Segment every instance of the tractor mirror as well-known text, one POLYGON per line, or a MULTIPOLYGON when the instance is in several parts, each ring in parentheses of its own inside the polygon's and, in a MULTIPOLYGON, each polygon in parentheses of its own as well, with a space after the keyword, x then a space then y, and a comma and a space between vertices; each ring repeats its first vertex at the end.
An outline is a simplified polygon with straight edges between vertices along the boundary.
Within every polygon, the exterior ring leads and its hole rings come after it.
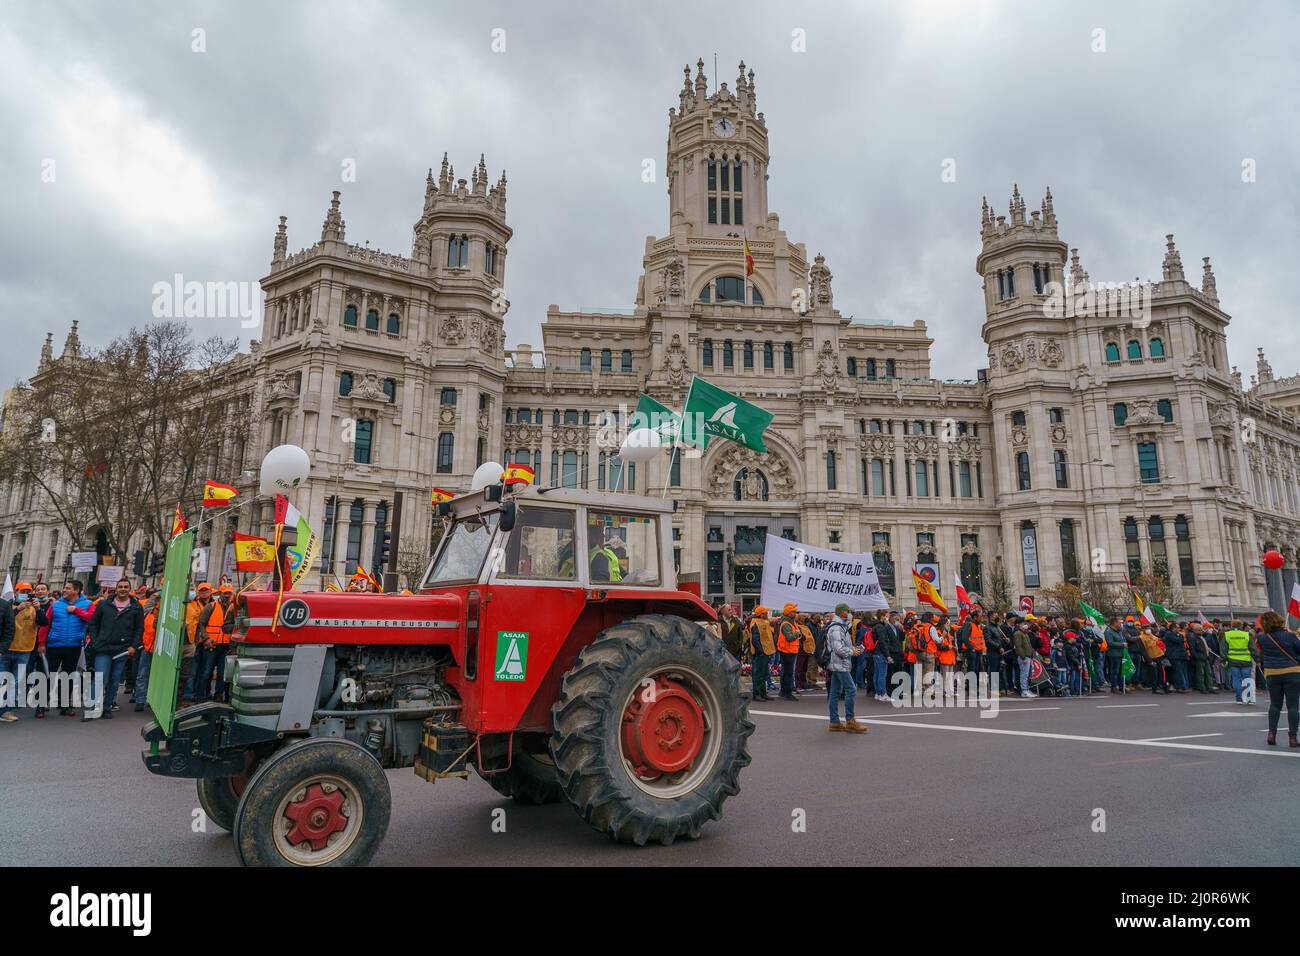
POLYGON ((487 485, 484 490, 485 496, 485 501, 490 502, 498 502, 502 500, 504 487, 500 484, 487 485))
POLYGON ((502 532, 507 532, 511 531, 515 523, 517 511, 516 503, 512 500, 508 500, 502 504, 499 513, 498 526, 502 532))

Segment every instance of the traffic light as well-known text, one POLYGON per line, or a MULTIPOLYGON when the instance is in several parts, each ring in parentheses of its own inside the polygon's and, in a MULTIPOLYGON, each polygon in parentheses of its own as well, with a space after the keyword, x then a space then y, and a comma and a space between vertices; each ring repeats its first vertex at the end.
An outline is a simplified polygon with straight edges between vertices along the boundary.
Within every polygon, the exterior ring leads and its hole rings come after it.
POLYGON ((391 534, 386 530, 381 531, 379 558, 378 567, 374 570, 381 571, 389 566, 391 551, 391 534))
POLYGON ((136 578, 145 577, 149 552, 145 550, 138 550, 134 553, 133 562, 133 573, 136 578))
POLYGON ((161 554, 152 554, 150 557, 149 574, 153 576, 157 576, 163 573, 165 566, 165 556, 161 554))

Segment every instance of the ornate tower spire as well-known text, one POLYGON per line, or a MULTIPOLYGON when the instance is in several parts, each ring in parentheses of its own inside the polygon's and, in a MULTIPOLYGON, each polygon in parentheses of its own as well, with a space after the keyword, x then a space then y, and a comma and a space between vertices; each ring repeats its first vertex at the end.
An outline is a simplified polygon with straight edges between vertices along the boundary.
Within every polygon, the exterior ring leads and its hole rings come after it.
POLYGON ((277 264, 282 263, 286 257, 287 249, 287 216, 280 216, 278 225, 273 242, 273 256, 272 263, 277 264))
POLYGON ((449 172, 448 157, 445 151, 441 164, 438 185, 439 191, 445 194, 447 190, 450 181, 449 176, 449 172))
POLYGON ((1219 301, 1215 276, 1210 263, 1210 257, 1203 257, 1203 273, 1201 290, 1204 294, 1213 301, 1217 303, 1219 301))
POLYGON ((757 109, 756 93, 754 81, 754 73, 751 68, 747 74, 748 107, 751 114, 756 113, 757 109))
POLYGON ((53 360, 52 346, 53 336, 52 332, 47 332, 44 343, 41 350, 39 366, 43 368, 53 360))
POLYGON ((991 209, 987 201, 987 197, 985 195, 982 199, 981 226, 981 236, 986 238, 993 233, 994 223, 991 209))
POLYGON ((1009 210, 1009 218, 1012 225, 1017 225, 1024 224, 1025 220, 1025 205, 1018 188, 1018 184, 1013 184, 1013 192, 1010 203, 1009 210))
POLYGON ((1163 279, 1173 281, 1181 281, 1185 279, 1180 255, 1175 247, 1173 234, 1166 234, 1167 248, 1162 265, 1162 273, 1163 279))
POLYGON ((332 199, 322 227, 321 241, 332 240, 344 241, 345 235, 345 224, 340 211, 340 191, 336 190, 332 192, 332 199))
POLYGON ((1041 208, 1044 225, 1053 226, 1057 226, 1057 221, 1054 213, 1053 198, 1050 190, 1050 186, 1047 186, 1041 208))
POLYGON ((78 320, 74 319, 64 344, 61 358, 79 358, 81 345, 78 333, 78 320))
POLYGON ((1259 383, 1271 382, 1274 378, 1273 371, 1271 365, 1265 357, 1264 348, 1260 347, 1257 350, 1257 379, 1259 383))
POLYGON ((1081 266, 1078 250, 1077 248, 1071 248, 1071 255, 1070 284, 1072 289, 1079 290, 1085 288, 1089 281, 1089 275, 1081 266))
POLYGON ((707 98, 707 80, 703 70, 704 62, 701 57, 697 62, 697 74, 695 80, 695 96, 697 104, 702 104, 707 98))
POLYGON ((473 182, 473 195, 480 196, 486 196, 488 180, 488 174, 486 169, 484 153, 480 155, 480 162, 472 174, 473 182))

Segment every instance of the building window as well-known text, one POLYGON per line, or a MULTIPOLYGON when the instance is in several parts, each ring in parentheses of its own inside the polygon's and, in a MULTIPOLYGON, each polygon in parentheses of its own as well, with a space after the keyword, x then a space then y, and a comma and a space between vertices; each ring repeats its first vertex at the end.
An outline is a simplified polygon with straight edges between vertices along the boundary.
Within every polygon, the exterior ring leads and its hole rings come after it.
POLYGON ((354 439, 354 463, 370 464, 372 455, 373 430, 374 422, 369 420, 357 420, 355 424, 354 439))
POLYGON ((1121 360, 1120 350, 1118 344, 1114 342, 1108 342, 1105 346, 1105 361, 1115 363, 1121 360))
POLYGON ((1065 519, 1060 522, 1059 529, 1062 561, 1063 577, 1066 582, 1077 583, 1079 579, 1075 537, 1074 526, 1072 519, 1065 519))
POLYGON ((853 356, 846 359, 846 373, 849 378, 857 379, 857 360, 853 356))
POLYGON ((754 366, 754 351, 752 341, 747 340, 743 346, 743 368, 746 370, 753 370, 754 366))
POLYGON ((971 464, 967 461, 961 461, 958 465, 958 475, 959 487, 958 492, 961 497, 969 498, 973 496, 973 490, 971 476, 971 464))
POLYGON ((579 421, 579 415, 577 409, 566 409, 563 414, 563 424, 568 425, 576 425, 579 421))
POLYGON ((734 354, 732 340, 724 340, 723 347, 723 365, 724 369, 730 369, 734 368, 734 354))
POLYGON ((562 465, 561 482, 564 487, 576 488, 578 484, 578 456, 576 451, 570 450, 564 452, 562 458, 562 465))
POLYGON ((346 396, 351 393, 353 386, 353 373, 345 371, 340 373, 339 380, 339 396, 346 396))
POLYGON ((1127 344, 1127 357, 1131 360, 1138 360, 1142 358, 1142 351, 1140 341, 1136 340, 1130 340, 1127 344))
POLYGON ((698 296, 698 301, 706 303, 711 302, 711 288, 710 284, 706 282, 704 286, 701 289, 698 296))
POLYGON ((448 268, 466 268, 468 263, 468 235, 457 237, 453 235, 449 238, 447 264, 448 268))
POLYGON ((1124 403, 1116 403, 1113 407, 1113 419, 1115 426, 1124 426, 1127 419, 1127 405, 1124 403))
POLYGON ((601 350, 600 361, 600 368, 602 372, 612 372, 612 353, 611 349, 606 348, 601 350))
POLYGON ((884 496, 886 493, 885 478, 885 468, 883 459, 876 458, 871 461, 871 480, 872 494, 875 496, 884 496))
POLYGON ((1169 576, 1168 554, 1165 536, 1163 519, 1158 516, 1151 516, 1148 520, 1148 535, 1150 551, 1152 573, 1168 582, 1169 576))
POLYGON ((386 332, 392 335, 396 335, 400 334, 401 323, 400 316, 395 312, 389 314, 387 319, 386 332))
POLYGON ((792 343, 786 342, 783 349, 783 366, 786 371, 790 371, 794 369, 794 352, 792 343))
POLYGON ((962 555, 961 560, 961 576, 964 584, 968 591, 982 592, 982 564, 978 550, 978 534, 961 534, 962 555))
POLYGON ((527 408, 518 409, 517 418, 518 423, 523 424, 532 424, 532 411, 527 408))
POLYGON ((1167 399, 1161 399, 1157 401, 1157 411, 1164 421, 1168 423, 1172 423, 1174 419, 1171 401, 1167 399))
POLYGON ((378 310, 371 309, 366 313, 365 326, 366 330, 371 331, 378 331, 380 323, 378 310))
POLYGON ((885 378, 890 379, 896 377, 896 364, 894 359, 887 359, 885 365, 885 378))
POLYGON ((391 378, 387 378, 383 380, 382 387, 385 395, 390 403, 395 402, 396 386, 395 380, 391 378))
POLYGON ((360 561, 362 526, 364 519, 364 502, 360 499, 355 499, 349 510, 349 522, 345 558, 344 575, 349 575, 354 572, 360 561))
POLYGON ((1160 481, 1160 474, 1158 460, 1157 447, 1155 443, 1138 443, 1137 448, 1140 480, 1145 483, 1154 483, 1160 481))
POLYGON ((736 276, 720 276, 715 281, 716 298, 718 302, 737 302, 743 304, 745 300, 745 284, 743 278, 736 276))
POLYGON ((1025 427, 1027 421, 1025 412, 1021 410, 1012 413, 1012 422, 1013 426, 1025 427))
POLYGON ((1006 270, 1006 280, 1007 296, 1008 298, 1016 296, 1015 283, 1015 270, 1010 268, 1006 270))
POLYGON ((480 466, 485 462, 486 444, 486 439, 481 436, 477 439, 476 450, 476 467, 480 466))
POLYGON ((345 310, 343 324, 348 327, 357 327, 358 323, 358 311, 356 305, 348 305, 345 310))
POLYGON ((719 596, 723 594, 725 589, 724 580, 724 565, 725 553, 720 550, 712 550, 707 553, 707 589, 709 594, 719 596))
POLYGON ((928 469, 926 461, 919 459, 914 462, 915 484, 915 495, 918 497, 925 497, 929 496, 929 486, 928 469))
POLYGON ((890 532, 872 532, 872 546, 873 558, 881 588, 892 595, 895 590, 895 583, 890 541, 890 532))
POLYGON ((680 487, 681 483, 681 454, 678 452, 671 453, 670 464, 669 485, 672 487, 680 487))
POLYGON ((1149 353, 1152 358, 1161 358, 1165 356, 1165 351, 1162 339, 1158 338, 1149 339, 1149 353))
POLYGON ((590 371, 592 366, 591 362, 592 358, 591 349, 585 347, 580 350, 580 371, 590 371))
POLYGON ((772 341, 766 341, 763 347, 763 368, 766 370, 774 370, 774 350, 772 341))
POLYGON ((827 486, 828 490, 837 490, 837 481, 836 456, 834 451, 828 451, 826 458, 827 476, 827 486))
POLYGON ((453 406, 457 404, 457 392, 455 388, 447 387, 441 389, 440 396, 440 404, 446 406, 453 406))
POLYGON ((1000 300, 1006 298, 1006 287, 1004 273, 1002 270, 998 270, 996 274, 997 275, 998 291, 998 299, 1000 300))
POLYGON ((1055 425, 1063 423, 1063 412, 1061 408, 1058 407, 1048 408, 1049 416, 1049 424, 1055 425))
POLYGON ((495 276, 497 272, 497 247, 491 242, 485 244, 485 273, 491 275, 495 276))
POLYGON ((1016 462, 1018 490, 1025 491, 1031 489, 1031 478, 1029 457, 1027 452, 1022 451, 1016 454, 1016 462))
POLYGON ((1035 262, 1032 267, 1034 288, 1035 293, 1039 294, 1043 293, 1046 280, 1045 273, 1045 269, 1035 262))
POLYGON ((1068 478, 1067 457, 1065 451, 1061 449, 1056 449, 1053 454, 1056 486, 1059 489, 1065 489, 1069 487, 1068 478))
POLYGON ((632 365, 632 351, 629 349, 625 349, 621 351, 621 372, 628 373, 633 370, 632 365))
POLYGON ((451 473, 453 469, 454 447, 454 435, 450 432, 444 432, 439 435, 437 442, 437 448, 436 469, 437 473, 451 473))
POLYGON ((1131 516, 1126 518, 1123 524, 1123 530, 1125 542, 1127 567, 1130 578, 1138 576, 1142 573, 1142 566, 1137 524, 1136 520, 1131 516))
POLYGON ((866 378, 869 380, 875 380, 877 377, 877 361, 873 358, 868 358, 866 362, 866 378))
POLYGON ((708 368, 712 368, 714 363, 713 352, 713 343, 711 339, 705 338, 702 343, 702 365, 708 368))
POLYGON ((1194 564, 1190 542, 1190 532, 1188 520, 1185 515, 1177 515, 1174 523, 1181 584, 1185 586, 1195 586, 1194 564))

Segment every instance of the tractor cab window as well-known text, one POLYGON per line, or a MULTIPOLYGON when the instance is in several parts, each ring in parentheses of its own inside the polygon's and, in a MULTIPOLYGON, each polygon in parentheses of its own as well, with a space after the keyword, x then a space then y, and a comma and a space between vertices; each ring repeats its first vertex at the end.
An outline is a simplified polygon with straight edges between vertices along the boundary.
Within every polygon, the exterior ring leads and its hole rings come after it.
POLYGON ((490 546, 498 517, 495 511, 482 516, 474 515, 456 520, 444 537, 444 541, 425 578, 422 587, 429 587, 449 582, 477 580, 490 546))
POLYGON ((650 516, 590 510, 587 517, 586 559, 592 584, 656 585, 660 581, 659 553, 656 517, 650 516))
POLYGON ((558 580, 575 581, 577 576, 574 555, 576 511, 520 505, 515 525, 506 543, 504 561, 499 575, 505 577, 553 581, 558 580))

